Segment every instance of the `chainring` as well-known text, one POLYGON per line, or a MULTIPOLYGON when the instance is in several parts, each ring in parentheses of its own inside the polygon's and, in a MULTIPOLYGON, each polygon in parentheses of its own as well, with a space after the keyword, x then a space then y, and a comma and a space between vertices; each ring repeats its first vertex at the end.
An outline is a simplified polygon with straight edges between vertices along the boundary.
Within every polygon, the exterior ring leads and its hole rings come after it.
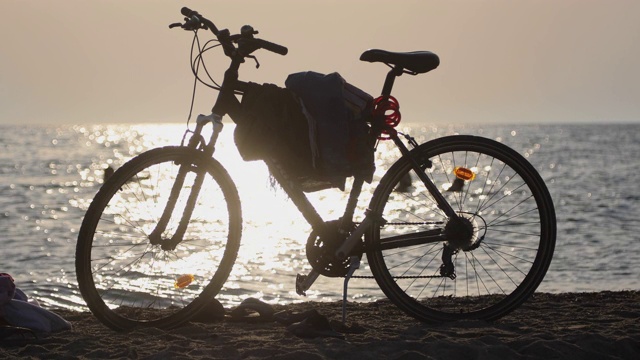
POLYGON ((316 231, 312 231, 306 243, 306 252, 307 258, 311 266, 319 273, 324 276, 331 277, 343 277, 348 273, 349 267, 349 255, 343 259, 335 259, 335 252, 355 228, 354 226, 346 232, 340 231, 340 220, 333 220, 325 223, 321 233, 316 231))

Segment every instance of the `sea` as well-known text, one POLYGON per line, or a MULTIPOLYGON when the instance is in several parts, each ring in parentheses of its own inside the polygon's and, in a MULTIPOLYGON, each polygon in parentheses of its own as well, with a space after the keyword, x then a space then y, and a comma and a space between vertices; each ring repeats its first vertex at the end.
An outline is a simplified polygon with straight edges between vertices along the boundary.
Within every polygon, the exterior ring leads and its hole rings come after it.
MULTIPOLYGON (((497 140, 510 146, 525 156, 539 172, 550 190, 556 209, 558 228, 554 258, 544 280, 537 291, 550 293, 640 290, 640 132, 639 124, 453 124, 403 124, 401 130, 412 135, 420 142, 451 134, 473 134, 497 140)), ((44 306, 82 311, 87 309, 78 288, 75 269, 75 251, 78 232, 87 206, 101 185, 105 167, 116 168, 134 156, 154 147, 179 144, 187 127, 186 123, 174 124, 27 125, 0 125, 0 272, 10 273, 20 289, 44 306)), ((227 124, 219 141, 215 156, 227 169, 237 185, 242 203, 244 226, 242 243, 232 278, 235 296, 225 298, 223 305, 232 305, 247 297, 258 297, 268 302, 284 304, 305 301, 337 301, 342 299, 344 280, 340 278, 320 278, 303 298, 295 293, 295 276, 310 270, 304 251, 310 228, 281 190, 272 186, 266 167, 261 162, 243 162, 233 143, 233 124, 227 124)), ((331 220, 340 217, 348 193, 330 189, 311 194, 310 198, 324 219, 331 220)), ((351 279, 347 296, 354 301, 371 301, 385 297, 373 279, 351 279)), ((385 156, 386 161, 379 161, 373 183, 363 191, 362 201, 366 204, 377 181, 395 157, 385 156)), ((377 153, 392 152, 387 143, 382 143, 377 153)), ((365 265, 359 274, 368 275, 365 265)))

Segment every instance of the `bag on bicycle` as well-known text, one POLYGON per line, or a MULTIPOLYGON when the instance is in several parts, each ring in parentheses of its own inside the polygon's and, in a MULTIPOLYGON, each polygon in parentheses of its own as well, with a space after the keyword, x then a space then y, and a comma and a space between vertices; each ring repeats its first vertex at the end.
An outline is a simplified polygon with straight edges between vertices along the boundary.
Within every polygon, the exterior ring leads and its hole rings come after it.
POLYGON ((375 142, 369 135, 370 126, 366 122, 371 113, 372 96, 350 84, 337 72, 326 75, 310 71, 290 74, 285 82, 285 86, 294 92, 300 100, 309 125, 310 133, 310 141, 315 166, 322 178, 330 182, 333 187, 337 187, 343 190, 346 177, 356 176, 361 177, 367 182, 371 181, 375 169, 374 160, 374 148, 375 142))
POLYGON ((234 140, 240 154, 244 161, 267 160, 283 169, 288 176, 300 184, 304 184, 306 180, 315 178, 316 172, 313 166, 313 160, 309 140, 309 131, 306 117, 303 113, 299 102, 290 90, 271 84, 258 84, 250 82, 242 97, 242 105, 243 115, 234 117, 236 128, 234 132, 234 140))
POLYGON ((250 83, 242 98, 243 116, 239 119, 234 118, 236 125, 234 136, 238 150, 245 161, 260 160, 269 160, 280 168, 306 192, 316 191, 333 187, 344 189, 346 177, 361 176, 370 183, 374 169, 373 144, 368 135, 369 127, 363 115, 370 113, 371 96, 349 84, 337 73, 326 75, 310 72, 289 75, 286 89, 270 84, 250 83))

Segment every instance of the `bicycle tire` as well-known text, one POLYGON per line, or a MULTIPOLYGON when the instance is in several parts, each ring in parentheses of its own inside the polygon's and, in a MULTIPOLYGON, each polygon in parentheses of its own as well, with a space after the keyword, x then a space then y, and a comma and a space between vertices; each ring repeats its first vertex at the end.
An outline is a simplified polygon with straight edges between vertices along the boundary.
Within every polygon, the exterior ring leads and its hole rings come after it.
POLYGON ((370 205, 373 214, 380 214, 387 224, 378 221, 366 235, 367 259, 378 285, 393 303, 408 314, 421 321, 433 323, 471 319, 491 321, 510 313, 523 303, 536 289, 544 278, 554 252, 556 232, 556 219, 552 199, 544 182, 532 165, 521 155, 505 145, 489 139, 473 136, 456 135, 432 140, 417 147, 397 161, 387 172, 374 192, 370 205), (442 274, 444 243, 436 242, 381 251, 376 245, 387 236, 419 232, 423 230, 445 231, 447 218, 412 169, 409 156, 417 160, 423 170, 439 189, 451 190, 442 192, 457 214, 468 219, 473 228, 473 245, 460 249, 450 257, 455 267, 455 280, 442 274), (457 166, 471 170, 475 178, 471 180, 456 180, 452 170, 457 166))
MULTIPOLYGON (((87 210, 80 229, 76 249, 76 270, 79 289, 91 312, 105 325, 115 330, 125 330, 137 327, 173 328, 189 320, 215 297, 230 274, 238 252, 242 228, 242 217, 239 197, 235 184, 219 162, 197 150, 184 147, 164 147, 147 151, 128 161, 104 182, 87 210), (172 250, 163 250, 161 244, 151 244, 149 234, 156 225, 181 165, 188 167, 187 179, 182 186, 190 190, 196 172, 205 171, 205 181, 200 192, 183 241, 172 250)), ((177 199, 176 211, 163 234, 163 239, 167 238, 177 226, 189 191, 183 191, 177 199)))

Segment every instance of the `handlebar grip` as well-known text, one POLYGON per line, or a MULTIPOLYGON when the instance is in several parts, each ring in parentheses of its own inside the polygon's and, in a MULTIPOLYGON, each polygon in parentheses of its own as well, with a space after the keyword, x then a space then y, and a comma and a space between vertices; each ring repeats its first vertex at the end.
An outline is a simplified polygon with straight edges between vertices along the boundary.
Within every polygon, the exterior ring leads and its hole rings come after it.
POLYGON ((191 17, 195 12, 197 15, 197 12, 190 9, 186 7, 182 7, 181 12, 181 14, 187 17, 191 17))
POLYGON ((281 55, 286 55, 288 52, 288 48, 285 47, 265 40, 260 39, 256 39, 258 42, 261 48, 268 50, 281 55))

